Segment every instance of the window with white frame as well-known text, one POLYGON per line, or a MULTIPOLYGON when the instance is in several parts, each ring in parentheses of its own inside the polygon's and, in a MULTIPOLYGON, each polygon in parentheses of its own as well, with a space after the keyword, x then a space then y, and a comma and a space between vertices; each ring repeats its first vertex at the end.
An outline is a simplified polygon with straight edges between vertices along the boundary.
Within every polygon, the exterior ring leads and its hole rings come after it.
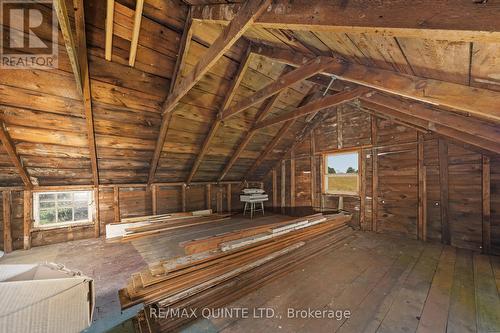
POLYGON ((50 226, 61 226, 78 223, 92 222, 92 208, 93 204, 91 191, 69 191, 67 192, 40 192, 34 193, 33 204, 35 226, 41 227, 50 226))
POLYGON ((325 166, 324 185, 325 193, 331 194, 348 195, 357 195, 359 192, 359 151, 352 151, 350 152, 344 152, 328 154, 325 155, 325 166))

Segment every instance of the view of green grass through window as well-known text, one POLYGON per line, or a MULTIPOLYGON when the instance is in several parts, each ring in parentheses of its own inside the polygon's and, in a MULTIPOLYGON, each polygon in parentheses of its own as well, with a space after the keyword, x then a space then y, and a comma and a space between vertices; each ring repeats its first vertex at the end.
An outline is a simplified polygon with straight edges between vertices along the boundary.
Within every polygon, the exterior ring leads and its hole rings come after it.
POLYGON ((326 162, 325 189, 327 193, 336 194, 350 194, 348 195, 358 194, 359 185, 358 168, 358 152, 350 152, 346 153, 335 153, 326 155, 325 164, 326 162))
POLYGON ((75 191, 73 192, 36 193, 35 194, 35 215, 36 221, 38 225, 58 224, 76 222, 85 222, 90 220, 90 213, 89 209, 91 196, 89 191, 75 191))

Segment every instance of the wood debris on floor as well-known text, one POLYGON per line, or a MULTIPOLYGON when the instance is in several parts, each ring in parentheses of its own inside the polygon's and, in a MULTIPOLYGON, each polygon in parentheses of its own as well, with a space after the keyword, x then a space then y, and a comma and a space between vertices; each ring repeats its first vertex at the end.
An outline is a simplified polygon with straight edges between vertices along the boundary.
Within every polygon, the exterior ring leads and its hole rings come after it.
POLYGON ((121 223, 113 223, 106 225, 106 238, 110 240, 116 240, 127 241, 135 239, 159 234, 160 233, 179 229, 227 220, 232 214, 214 214, 210 208, 209 210, 155 215, 122 219, 121 223))
POLYGON ((174 307, 181 310, 199 311, 203 308, 215 308, 226 304, 285 274, 315 256, 323 253, 343 240, 352 236, 353 230, 346 224, 351 220, 351 215, 339 214, 331 215, 315 214, 309 216, 265 226, 250 228, 186 242, 182 245, 197 244, 196 250, 192 247, 185 247, 187 255, 151 264, 147 269, 132 275, 125 288, 118 292, 123 310, 140 302, 146 305, 145 312, 136 318, 142 333, 146 327, 154 327, 151 332, 167 332, 179 327, 194 319, 193 317, 175 316, 164 318, 151 318, 150 313, 151 309, 164 309, 174 307))

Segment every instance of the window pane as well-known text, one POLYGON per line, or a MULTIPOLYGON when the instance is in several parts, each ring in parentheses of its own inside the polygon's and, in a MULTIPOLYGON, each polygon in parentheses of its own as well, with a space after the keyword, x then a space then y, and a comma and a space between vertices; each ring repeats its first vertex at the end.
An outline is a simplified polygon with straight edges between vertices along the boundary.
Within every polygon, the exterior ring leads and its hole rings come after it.
POLYGON ((72 208, 59 208, 58 211, 58 222, 68 222, 72 221, 72 208))
POLYGON ((40 202, 40 209, 53 208, 55 207, 55 202, 40 202))
POLYGON ((74 200, 77 201, 88 201, 88 192, 75 192, 74 195, 74 200))
POLYGON ((356 193, 358 190, 358 177, 357 173, 351 173, 347 174, 342 174, 330 175, 328 181, 328 187, 330 191, 338 192, 342 193, 343 192, 349 192, 356 193))
POLYGON ((55 194, 51 193, 46 193, 44 194, 40 194, 39 196, 39 200, 42 201, 54 201, 55 199, 55 194))
POLYGON ((57 195, 57 199, 60 200, 72 200, 72 198, 71 193, 67 192, 65 193, 58 193, 57 195))
POLYGON ((88 207, 84 207, 80 208, 76 208, 75 211, 75 221, 88 220, 89 220, 88 211, 88 207))
POLYGON ((326 187, 328 192, 341 194, 343 193, 350 194, 358 192, 358 152, 354 152, 350 153, 345 153, 331 154, 327 156, 327 174, 326 178, 327 182, 326 187))
POLYGON ((66 208, 70 207, 69 208, 73 206, 73 202, 71 201, 58 201, 58 206, 59 208, 63 207, 66 208))
POLYGON ((51 209, 49 210, 40 210, 39 216, 40 218, 40 224, 56 223, 56 218, 55 209, 51 209))

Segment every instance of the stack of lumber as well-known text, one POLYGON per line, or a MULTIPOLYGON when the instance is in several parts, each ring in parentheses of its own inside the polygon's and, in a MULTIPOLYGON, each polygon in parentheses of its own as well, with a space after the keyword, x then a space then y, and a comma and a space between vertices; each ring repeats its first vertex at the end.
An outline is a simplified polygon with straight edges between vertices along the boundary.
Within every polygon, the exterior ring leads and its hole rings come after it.
POLYGON ((350 215, 339 214, 324 216, 321 213, 276 224, 246 229, 188 242, 183 245, 198 244, 196 253, 193 247, 185 247, 191 254, 162 261, 151 265, 143 271, 133 274, 126 287, 118 292, 122 309, 141 303, 146 305, 145 312, 137 318, 140 331, 169 332, 197 318, 182 316, 169 316, 165 318, 154 318, 150 316, 150 308, 177 309, 181 314, 183 310, 200 312, 205 308, 216 308, 229 303, 271 281, 286 274, 315 256, 330 250, 333 246, 340 246, 340 242, 352 236, 353 231, 346 223, 352 219, 350 215))
POLYGON ((127 241, 143 237, 149 236, 168 231, 210 223, 218 222, 229 219, 230 214, 213 214, 211 210, 204 210, 200 211, 186 212, 137 217, 122 219, 121 223, 112 223, 106 225, 106 239, 127 241))

